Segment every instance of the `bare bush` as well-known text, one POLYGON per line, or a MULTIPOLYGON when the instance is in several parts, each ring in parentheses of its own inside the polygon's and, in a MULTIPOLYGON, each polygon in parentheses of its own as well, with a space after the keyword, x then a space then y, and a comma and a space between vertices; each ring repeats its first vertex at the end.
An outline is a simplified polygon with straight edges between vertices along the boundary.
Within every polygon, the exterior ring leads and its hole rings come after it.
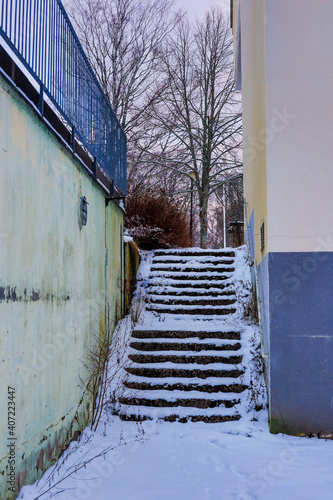
POLYGON ((250 376, 250 380, 248 388, 248 398, 250 409, 252 409, 254 412, 253 420, 256 420, 255 416, 255 412, 263 411, 266 391, 265 387, 264 374, 264 365, 261 353, 261 347, 260 342, 258 343, 254 337, 251 341, 253 347, 250 352, 252 356, 252 368, 250 376))
POLYGON ((146 250, 150 250, 158 248, 183 247, 188 247, 190 243, 189 226, 188 219, 181 206, 175 200, 170 197, 166 196, 164 192, 155 188, 147 188, 141 187, 130 191, 127 201, 125 222, 129 232, 139 247, 146 250))
POLYGON ((137 325, 144 310, 146 306, 147 301, 141 294, 141 296, 133 298, 132 303, 130 309, 130 314, 132 326, 132 328, 136 325, 137 325))
POLYGON ((122 384, 117 385, 113 390, 114 394, 110 393, 111 381, 117 379, 120 371, 123 367, 125 358, 124 353, 126 349, 125 337, 118 336, 112 343, 113 337, 112 323, 110 320, 110 313, 108 309, 105 319, 101 323, 97 322, 95 327, 91 325, 91 334, 93 341, 93 347, 86 346, 86 354, 85 358, 82 362, 88 371, 89 375, 86 380, 82 381, 85 393, 90 393, 93 399, 93 404, 91 412, 91 421, 90 426, 91 430, 96 431, 101 418, 104 412, 107 411, 109 403, 114 398, 119 396, 119 387, 122 388, 122 384))

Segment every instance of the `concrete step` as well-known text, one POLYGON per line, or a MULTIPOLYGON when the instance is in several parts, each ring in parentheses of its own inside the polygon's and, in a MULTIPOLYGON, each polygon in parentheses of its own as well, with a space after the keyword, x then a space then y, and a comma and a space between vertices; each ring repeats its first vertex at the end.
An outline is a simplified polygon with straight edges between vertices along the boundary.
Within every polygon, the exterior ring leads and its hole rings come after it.
POLYGON ((190 306, 185 307, 169 306, 158 306, 156 303, 156 306, 151 306, 147 307, 147 310, 157 312, 162 314, 195 315, 202 315, 207 316, 220 315, 218 316, 232 314, 236 312, 236 309, 231 307, 229 308, 216 307, 216 309, 211 307, 200 308, 193 306, 193 308, 190 306))
POLYGON ((234 259, 232 257, 223 259, 218 257, 214 258, 205 258, 201 260, 195 257, 187 257, 175 256, 171 258, 165 257, 157 257, 153 258, 152 263, 153 265, 158 264, 163 264, 161 265, 170 264, 176 264, 174 265, 181 264, 202 263, 215 266, 216 265, 229 265, 234 263, 234 259))
POLYGON ((155 354, 131 354, 128 356, 130 360, 134 362, 139 364, 154 363, 164 363, 168 362, 176 364, 190 364, 194 363, 202 365, 213 363, 238 364, 242 362, 242 356, 222 356, 200 355, 181 355, 159 354, 153 353, 155 354))
POLYGON ((204 257, 202 256, 211 257, 235 257, 235 252, 232 250, 216 250, 216 251, 208 249, 207 250, 203 249, 194 249, 188 248, 190 249, 171 249, 165 250, 167 249, 156 250, 154 254, 155 257, 164 256, 171 256, 175 255, 183 257, 188 256, 193 256, 204 257))
MULTIPOLYGON (((234 421, 240 420, 241 416, 237 414, 235 415, 212 415, 208 416, 204 415, 196 415, 182 416, 175 414, 174 415, 166 416, 161 419, 165 421, 172 422, 186 423, 190 421, 193 422, 218 423, 234 421)), ((140 422, 154 419, 153 417, 149 416, 133 414, 120 414, 121 420, 126 421, 135 421, 140 422)))
POLYGON ((169 281, 155 278, 151 279, 151 277, 148 281, 148 287, 155 287, 171 289, 186 289, 190 287, 195 290, 198 289, 204 290, 217 289, 225 290, 226 289, 230 289, 231 285, 229 282, 224 282, 225 277, 222 281, 214 281, 213 283, 209 281, 198 280, 197 282, 192 281, 190 285, 182 280, 177 281, 177 280, 170 279, 169 281))
POLYGON ((191 273, 204 274, 212 272, 217 273, 230 273, 235 271, 235 268, 231 266, 204 266, 200 267, 190 266, 173 266, 153 265, 151 268, 151 273, 159 272, 163 273, 167 272, 168 273, 191 273))
POLYGON ((133 330, 132 335, 133 338, 155 338, 153 339, 161 338, 165 338, 184 339, 188 338, 209 339, 218 339, 237 340, 241 339, 240 332, 230 331, 189 331, 167 330, 138 330, 133 330))
POLYGON ((168 296, 168 298, 162 298, 154 296, 150 300, 150 304, 171 305, 171 304, 176 305, 187 305, 196 306, 201 305, 222 306, 231 305, 236 302, 236 298, 217 298, 213 297, 209 298, 197 298, 183 299, 176 297, 168 296))
POLYGON ((226 289, 224 291, 220 290, 212 291, 214 290, 209 289, 209 291, 205 290, 194 290, 190 291, 186 289, 182 290, 176 289, 167 291, 163 291, 158 287, 152 287, 147 290, 147 294, 151 296, 162 297, 172 297, 176 298, 181 297, 190 297, 199 298, 212 297, 221 298, 226 296, 231 297, 236 297, 235 291, 226 289))
POLYGON ((238 399, 226 400, 222 399, 218 400, 186 398, 172 401, 160 398, 156 399, 152 399, 141 397, 121 397, 119 400, 120 403, 129 406, 135 405, 136 406, 163 407, 181 407, 202 408, 215 408, 217 407, 232 408, 241 401, 238 399))
POLYGON ((190 343, 158 342, 131 342, 130 347, 138 351, 156 351, 154 352, 163 351, 209 351, 213 350, 216 351, 236 351, 240 349, 242 345, 238 342, 233 344, 225 344, 219 345, 211 343, 190 343))
POLYGON ((137 390, 141 390, 145 391, 152 390, 152 391, 157 390, 174 391, 179 390, 189 392, 193 391, 206 393, 209 394, 221 392, 224 393, 241 393, 249 387, 241 383, 225 384, 207 384, 187 383, 189 384, 181 383, 162 383, 152 382, 154 383, 140 381, 134 380, 136 381, 125 381, 124 384, 126 388, 137 390))
MULTIPOLYGON (((150 284, 152 279, 156 280, 157 279, 165 281, 166 285, 168 280, 172 281, 176 280, 177 281, 185 281, 189 282, 196 281, 216 281, 220 282, 231 277, 224 274, 215 273, 194 273, 190 274, 180 273, 171 273, 165 272, 162 274, 158 274, 150 275, 148 283, 150 284)), ((215 288, 215 282, 214 285, 215 288)))
POLYGON ((211 377, 223 377, 236 378, 240 376, 245 372, 239 369, 222 369, 218 370, 210 369, 203 370, 197 369, 173 368, 162 368, 140 367, 127 367, 126 371, 130 374, 141 377, 156 378, 178 377, 187 378, 196 378, 205 379, 211 377))

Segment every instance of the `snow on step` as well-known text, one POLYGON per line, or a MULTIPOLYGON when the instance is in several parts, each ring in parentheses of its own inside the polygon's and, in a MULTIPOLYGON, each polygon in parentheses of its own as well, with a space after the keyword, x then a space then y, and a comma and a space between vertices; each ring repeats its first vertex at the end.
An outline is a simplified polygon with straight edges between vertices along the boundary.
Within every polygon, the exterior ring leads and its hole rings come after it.
POLYGON ((161 264, 153 264, 151 268, 151 272, 171 272, 176 273, 180 272, 191 273, 191 272, 200 273, 214 272, 216 273, 233 272, 235 268, 231 265, 215 265, 215 266, 202 263, 195 265, 192 263, 187 263, 183 264, 172 265, 168 264, 165 265, 161 264))
POLYGON ((181 288, 177 288, 170 286, 163 287, 159 286, 151 286, 147 289, 147 293, 152 299, 152 296, 158 297, 165 296, 173 297, 198 298, 198 299, 208 297, 236 297, 234 290, 228 290, 228 286, 223 288, 224 289, 209 287, 208 291, 205 289, 199 289, 187 288, 183 287, 181 288))
POLYGON ((207 302, 217 305, 222 305, 234 303, 236 300, 236 295, 226 295, 221 293, 220 295, 211 295, 210 293, 205 295, 190 297, 183 297, 183 296, 167 294, 168 295, 152 294, 150 296, 150 303, 168 303, 174 301, 178 304, 193 305, 206 305, 207 302))
POLYGON ((122 413, 119 417, 123 420, 157 420, 161 419, 171 422, 178 421, 184 423, 189 421, 196 422, 200 421, 213 423, 226 422, 226 421, 239 420, 240 416, 234 408, 228 409, 229 408, 224 408, 222 413, 215 408, 200 409, 194 408, 170 408, 160 407, 156 408, 152 407, 137 407, 128 405, 126 413, 122 413))
POLYGON ((172 393, 175 391, 189 392, 194 393, 205 393, 207 398, 216 393, 238 394, 243 392, 246 388, 245 384, 237 383, 232 379, 223 379, 223 384, 219 378, 209 378, 205 380, 194 379, 190 382, 186 379, 179 378, 175 379, 169 378, 167 383, 163 379, 151 381, 151 379, 147 379, 139 381, 135 380, 126 380, 124 384, 126 388, 135 390, 139 389, 143 391, 143 394, 147 394, 147 391, 169 391, 172 393))
POLYGON ((212 270, 206 269, 202 273, 198 273, 198 271, 183 272, 179 272, 170 270, 160 271, 153 271, 151 274, 151 279, 166 278, 168 279, 181 281, 186 280, 187 282, 196 281, 211 281, 213 280, 218 281, 222 281, 227 279, 233 271, 229 270, 224 270, 224 274, 217 272, 213 268, 212 270))
POLYGON ((196 331, 188 330, 170 330, 161 328, 160 330, 155 330, 137 329, 133 330, 132 335, 133 338, 149 338, 154 339, 158 338, 169 339, 186 339, 190 338, 207 339, 215 339, 240 340, 240 331, 224 330, 212 330, 204 331, 200 330, 196 331))
POLYGON ((163 329, 161 325, 161 330, 149 330, 139 329, 133 330, 132 335, 133 338, 142 339, 156 339, 160 338, 164 340, 164 339, 168 339, 172 340, 177 339, 191 339, 195 338, 207 340, 207 339, 222 340, 240 340, 240 332, 235 331, 231 330, 205 330, 207 331, 201 330, 194 331, 192 330, 171 330, 163 329))
POLYGON ((169 314, 181 316, 191 315, 195 315, 201 318, 209 316, 208 320, 209 319, 215 319, 222 316, 235 313, 236 309, 232 307, 211 307, 203 306, 202 308, 198 308, 198 306, 182 306, 172 305, 163 307, 156 304, 155 306, 151 306, 146 309, 149 311, 154 311, 161 314, 169 314))
POLYGON ((127 377, 124 381, 124 391, 120 399, 121 418, 128 420, 160 419, 183 422, 189 421, 220 422, 240 419, 237 408, 247 387, 243 383, 243 377, 241 332, 228 327, 229 318, 237 312, 237 300, 233 279, 235 271, 235 253, 233 249, 209 250, 193 249, 157 250, 152 261, 146 291, 150 297, 146 309, 154 320, 155 329, 136 328, 132 332, 126 368, 127 377), (177 324, 186 327, 169 328, 177 324))
POLYGON ((235 257, 235 253, 233 249, 225 249, 221 250, 217 249, 212 249, 190 248, 183 249, 171 249, 155 250, 155 257, 166 256, 174 255, 183 257, 186 256, 197 256, 201 257, 208 256, 209 259, 213 256, 218 257, 235 257))
POLYGON ((173 342, 174 339, 168 339, 170 342, 151 342, 131 342, 130 346, 133 350, 143 352, 145 353, 154 351, 159 352, 167 352, 171 354, 179 353, 179 351, 186 351, 188 355, 190 355, 199 352, 208 352, 211 354, 220 354, 225 351, 241 351, 241 343, 228 344, 204 343, 199 344, 191 342, 173 342))

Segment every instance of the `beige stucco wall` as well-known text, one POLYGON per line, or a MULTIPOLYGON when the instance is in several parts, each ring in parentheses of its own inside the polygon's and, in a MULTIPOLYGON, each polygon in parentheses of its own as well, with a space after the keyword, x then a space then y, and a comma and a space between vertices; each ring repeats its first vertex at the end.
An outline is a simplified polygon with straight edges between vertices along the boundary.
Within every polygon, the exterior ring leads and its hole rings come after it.
POLYGON ((243 114, 243 142, 244 184, 244 193, 246 201, 248 219, 254 209, 254 228, 251 228, 255 237, 255 257, 258 264, 267 252, 267 162, 266 153, 267 133, 266 100, 265 41, 265 0, 247 0, 246 2, 237 0, 234 4, 234 39, 236 58, 241 65, 242 100, 243 114), (266 238, 264 251, 260 250, 260 225, 265 220, 266 230, 266 238), (237 54, 237 31, 240 26, 241 32, 240 54, 237 54))
POLYGON ((333 251, 333 227, 330 221, 330 216, 333 212, 333 198, 332 194, 333 176, 332 160, 333 154, 333 101, 331 97, 333 81, 333 32, 332 28, 333 4, 331 0, 281 0, 277 1, 266 0, 266 21, 267 25, 266 48, 267 101, 268 121, 275 112, 280 113, 280 129, 267 146, 268 184, 268 209, 270 213, 269 230, 269 252, 287 252, 333 251))
POLYGON ((83 391, 82 380, 88 379, 89 371, 84 365, 88 348, 93 346, 92 329, 102 334, 105 317, 105 307, 109 302, 112 326, 121 313, 122 237, 123 212, 112 201, 106 208, 104 193, 16 92, 1 79, 0 84, 0 327, 0 376, 2 382, 0 392, 0 434, 3 438, 0 444, 0 474, 0 497, 5 499, 6 469, 8 463, 7 386, 15 388, 16 491, 25 483, 34 482, 60 451, 65 441, 86 425, 92 401, 89 395, 79 404, 83 391), (78 221, 79 197, 85 195, 89 204, 87 226, 80 228, 78 221), (108 249, 108 265, 106 269, 106 245, 108 249), (78 420, 73 421, 77 411, 78 420))
POLYGON ((241 61, 243 113, 244 161, 244 183, 248 218, 254 208, 255 220, 255 255, 258 265, 267 252, 292 252, 331 251, 333 247, 333 230, 326 217, 333 211, 333 199, 331 192, 333 173, 331 162, 333 151, 333 131, 331 125, 333 114, 333 101, 329 98, 333 81, 333 35, 331 24, 333 5, 330 0, 315 2, 311 0, 282 0, 278 2, 271 0, 235 0, 233 9, 233 24, 235 55, 235 62, 241 61), (265 252, 260 252, 260 223, 265 220, 265 252), (237 55, 237 33, 241 25, 241 51, 237 55))

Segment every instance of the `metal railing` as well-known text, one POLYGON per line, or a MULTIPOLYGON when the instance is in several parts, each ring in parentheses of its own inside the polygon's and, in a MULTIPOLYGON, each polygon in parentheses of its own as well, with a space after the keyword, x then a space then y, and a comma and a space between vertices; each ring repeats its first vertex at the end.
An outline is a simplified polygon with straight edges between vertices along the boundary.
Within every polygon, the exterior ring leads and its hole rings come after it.
POLYGON ((87 58, 64 8, 60 0, 0 0, 0 34, 38 84, 42 98, 44 93, 50 100, 72 129, 72 135, 77 137, 121 193, 126 195, 126 136, 108 101, 87 58))

